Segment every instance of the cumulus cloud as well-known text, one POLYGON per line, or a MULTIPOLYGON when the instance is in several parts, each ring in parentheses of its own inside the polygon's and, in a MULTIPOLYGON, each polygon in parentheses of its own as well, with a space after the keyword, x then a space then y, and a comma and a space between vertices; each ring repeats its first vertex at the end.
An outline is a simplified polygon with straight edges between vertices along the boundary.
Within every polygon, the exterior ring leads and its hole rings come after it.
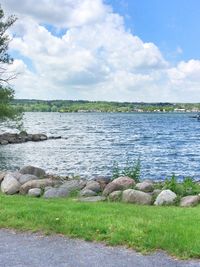
POLYGON ((50 0, 44 0, 38 1, 37 5, 31 0, 25 1, 3 0, 3 5, 9 13, 17 13, 19 19, 13 28, 11 34, 13 40, 10 47, 12 52, 20 54, 21 58, 15 61, 13 67, 21 73, 14 83, 18 97, 26 98, 63 99, 113 100, 122 101, 180 101, 180 92, 185 91, 185 95, 192 90, 198 93, 199 89, 200 79, 198 74, 200 69, 200 61, 194 60, 187 62, 181 62, 176 66, 172 66, 164 58, 158 47, 152 43, 145 43, 137 36, 126 30, 123 19, 120 15, 113 13, 112 8, 106 5, 100 0, 62 0, 58 1, 50 0), (61 35, 55 35, 45 24, 49 24, 59 28, 64 27, 67 31, 61 35), (23 58, 27 57, 34 67, 34 71, 23 58))

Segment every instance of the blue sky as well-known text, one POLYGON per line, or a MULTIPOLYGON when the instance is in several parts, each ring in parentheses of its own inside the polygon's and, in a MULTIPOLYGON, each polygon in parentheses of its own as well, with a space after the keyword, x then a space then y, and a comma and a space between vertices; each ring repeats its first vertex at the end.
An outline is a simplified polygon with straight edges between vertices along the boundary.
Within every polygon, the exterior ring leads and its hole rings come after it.
POLYGON ((200 102, 200 51, 199 47, 200 29, 200 0, 58 0, 42 0, 38 1, 32 0, 1 0, 2 8, 9 14, 14 14, 19 18, 10 31, 12 41, 10 45, 10 52, 16 60, 10 70, 19 73, 18 78, 12 82, 18 98, 53 99, 84 99, 91 100, 161 102, 200 102))
POLYGON ((200 58, 200 51, 199 47, 200 39, 200 0, 106 0, 106 2, 113 6, 114 11, 120 14, 125 18, 126 26, 135 34, 139 36, 143 41, 155 43, 161 50, 169 60, 179 60, 181 59, 188 60, 192 58, 200 58), (178 53, 178 49, 182 49, 178 53))

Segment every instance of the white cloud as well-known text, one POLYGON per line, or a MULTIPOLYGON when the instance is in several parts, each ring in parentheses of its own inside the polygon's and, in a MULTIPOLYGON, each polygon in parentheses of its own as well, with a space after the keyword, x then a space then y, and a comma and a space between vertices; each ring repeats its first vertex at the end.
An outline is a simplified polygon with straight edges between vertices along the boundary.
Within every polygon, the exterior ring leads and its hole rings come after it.
POLYGON ((124 101, 180 101, 188 101, 184 97, 190 95, 190 101, 196 101, 200 90, 200 79, 198 74, 200 69, 200 61, 194 60, 187 62, 182 62, 173 67, 165 60, 158 47, 152 43, 144 43, 141 39, 125 29, 123 17, 113 13, 111 8, 107 6, 100 0, 63 0, 59 1, 47 0, 41 0, 36 6, 32 0, 21 0, 17 2, 12 0, 3 0, 4 7, 11 13, 18 12, 19 19, 12 30, 13 40, 10 47, 14 51, 18 52, 31 60, 34 66, 34 72, 23 59, 15 61, 14 66, 21 74, 14 83, 18 97, 28 98, 63 99, 113 100, 124 101), (68 28, 64 36, 56 36, 40 23, 49 23, 54 26, 68 28), (195 90, 194 96, 188 93, 195 90))

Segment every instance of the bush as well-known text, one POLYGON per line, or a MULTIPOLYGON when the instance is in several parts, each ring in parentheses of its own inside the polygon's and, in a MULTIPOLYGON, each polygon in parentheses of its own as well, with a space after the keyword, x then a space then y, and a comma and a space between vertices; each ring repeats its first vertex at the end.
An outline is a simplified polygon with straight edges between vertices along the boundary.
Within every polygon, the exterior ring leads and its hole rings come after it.
POLYGON ((127 176, 135 180, 135 182, 139 182, 140 181, 141 163, 139 158, 136 162, 131 162, 127 160, 126 165, 123 169, 120 169, 120 168, 117 162, 114 162, 113 166, 112 179, 115 179, 121 176, 127 176))

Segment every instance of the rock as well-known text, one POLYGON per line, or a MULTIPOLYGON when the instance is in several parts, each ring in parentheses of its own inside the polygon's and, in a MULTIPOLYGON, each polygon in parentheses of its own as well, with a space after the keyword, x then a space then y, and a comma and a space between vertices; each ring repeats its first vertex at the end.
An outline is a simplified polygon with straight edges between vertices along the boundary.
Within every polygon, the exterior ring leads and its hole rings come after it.
POLYGON ((27 182, 31 180, 36 180, 39 178, 37 176, 29 174, 23 174, 25 175, 21 175, 21 177, 19 179, 20 184, 22 185, 27 182))
POLYGON ((1 184, 1 191, 6 194, 11 195, 17 193, 19 190, 21 185, 20 184, 14 177, 12 174, 13 173, 9 173, 5 175, 4 179, 1 184))
POLYGON ((86 184, 82 182, 84 181, 76 180, 70 180, 72 181, 68 181, 62 184, 61 187, 62 188, 66 188, 69 192, 78 191, 82 189, 85 185, 86 184))
POLYGON ((152 197, 147 193, 140 191, 132 189, 128 189, 124 191, 123 190, 122 196, 122 200, 123 202, 139 204, 144 205, 151 205, 152 201, 152 197))
POLYGON ((107 196, 114 191, 123 190, 130 188, 131 188, 135 185, 135 181, 132 179, 128 177, 124 176, 125 177, 120 177, 115 179, 110 183, 106 186, 103 192, 103 195, 106 196, 107 196))
POLYGON ((40 141, 40 135, 38 134, 33 134, 32 137, 32 141, 36 142, 40 141))
POLYGON ((6 174, 6 172, 2 172, 4 171, 0 172, 0 184, 2 182, 6 174))
POLYGON ((161 189, 154 189, 152 193, 152 195, 154 198, 158 196, 162 191, 161 189))
POLYGON ((1 140, 0 143, 2 145, 7 145, 9 142, 6 140, 1 140))
POLYGON ((188 196, 181 198, 180 205, 182 207, 189 207, 198 205, 200 201, 200 196, 195 195, 193 196, 188 196))
POLYGON ((169 190, 163 190, 157 197, 155 203, 154 201, 154 205, 169 205, 174 203, 177 197, 177 195, 175 193, 168 189, 169 190))
POLYGON ((28 196, 36 197, 40 197, 42 193, 42 190, 39 188, 33 188, 28 191, 28 196))
POLYGON ((105 188, 107 184, 111 182, 111 177, 105 176, 101 176, 94 178, 94 181, 98 182, 101 188, 101 190, 102 192, 105 188))
POLYGON ((116 191, 112 192, 109 196, 109 200, 112 201, 120 201, 122 197, 122 191, 116 191))
POLYGON ((85 188, 81 191, 80 192, 80 196, 83 197, 87 197, 96 196, 97 194, 97 193, 89 189, 85 188))
POLYGON ((53 140, 61 139, 63 137, 59 136, 49 136, 49 139, 55 139, 53 140))
POLYGON ((45 171, 42 169, 37 167, 31 166, 26 166, 22 168, 22 170, 21 168, 19 172, 22 174, 27 174, 34 175, 40 178, 41 176, 42 178, 45 174, 45 171))
POLYGON ((101 191, 101 188, 99 183, 95 181, 88 181, 86 185, 85 189, 91 190, 97 193, 101 191))
POLYGON ((79 198, 78 200, 82 202, 97 202, 104 201, 107 199, 105 197, 101 196, 95 196, 91 197, 79 198))
POLYGON ((138 183, 136 184, 135 189, 148 193, 151 192, 153 192, 154 188, 154 186, 152 182, 146 181, 142 181, 144 182, 138 183))
POLYGON ((46 135, 42 134, 40 136, 40 141, 44 141, 48 139, 46 135))
POLYGON ((46 198, 59 198, 68 197, 70 193, 67 188, 63 188, 59 187, 60 188, 51 188, 46 191, 45 192, 43 197, 46 198))
POLYGON ((29 181, 22 185, 21 185, 20 189, 20 193, 23 194, 27 194, 28 191, 33 188, 45 188, 47 186, 54 186, 56 185, 56 181, 49 179, 39 179, 37 180, 33 180, 29 181))

